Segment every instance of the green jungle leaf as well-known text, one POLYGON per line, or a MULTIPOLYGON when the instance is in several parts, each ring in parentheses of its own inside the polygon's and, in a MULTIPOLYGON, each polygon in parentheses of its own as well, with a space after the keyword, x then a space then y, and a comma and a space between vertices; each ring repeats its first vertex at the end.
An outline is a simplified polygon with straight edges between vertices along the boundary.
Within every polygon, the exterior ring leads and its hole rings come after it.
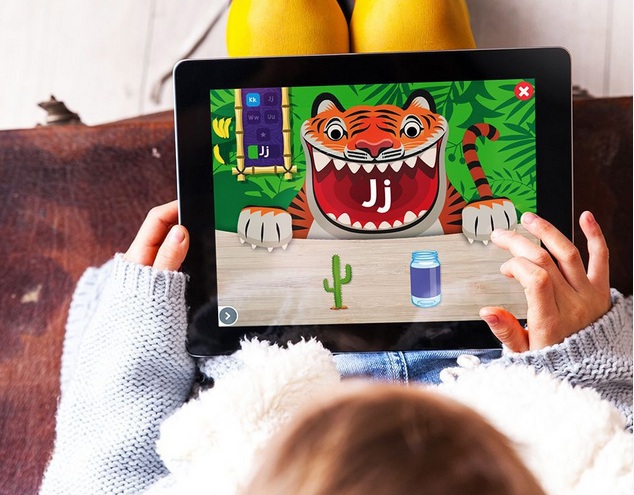
POLYGON ((523 124, 529 117, 534 116, 535 112, 535 108, 533 105, 529 105, 526 109, 525 113, 520 118, 518 123, 523 124))
POLYGON ((500 111, 509 106, 518 102, 517 97, 513 96, 499 104, 495 109, 495 110, 500 111))
POLYGON ((534 109, 534 105, 529 105, 525 106, 524 104, 527 103, 518 99, 518 104, 514 106, 511 110, 507 115, 507 119, 509 119, 509 120, 516 114, 522 110, 528 107, 530 109, 534 109))
POLYGON ((372 99, 377 97, 382 94, 384 95, 389 92, 392 87, 390 86, 392 85, 384 84, 379 84, 381 85, 376 85, 374 90, 368 95, 365 97, 368 99, 372 99))
POLYGON ((536 162, 536 155, 533 151, 533 153, 525 158, 517 164, 517 167, 520 168, 529 164, 535 166, 536 162))
POLYGON ((498 150, 501 152, 504 152, 512 150, 516 148, 522 147, 527 148, 533 148, 534 144, 532 140, 520 138, 511 142, 498 150))
POLYGON ((517 160, 525 156, 533 151, 533 147, 526 147, 528 148, 521 149, 509 157, 508 156, 507 161, 512 161, 517 160))

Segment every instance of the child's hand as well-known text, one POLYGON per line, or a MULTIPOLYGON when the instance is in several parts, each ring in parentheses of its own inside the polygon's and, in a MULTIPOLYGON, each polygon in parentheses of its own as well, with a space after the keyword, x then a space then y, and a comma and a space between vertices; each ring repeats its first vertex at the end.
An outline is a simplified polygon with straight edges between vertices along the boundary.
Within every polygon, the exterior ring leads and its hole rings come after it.
POLYGON ((611 306, 609 278, 608 248, 599 226, 591 213, 585 211, 580 217, 579 222, 588 244, 589 259, 587 275, 578 251, 572 243, 551 224, 534 214, 528 212, 522 216, 522 224, 528 232, 539 238, 556 260, 557 265, 546 250, 517 233, 503 230, 495 230, 490 238, 496 245, 509 251, 515 256, 501 266, 501 272, 508 277, 514 277, 524 288, 528 303, 527 328, 522 327, 514 316, 502 308, 484 307, 480 313, 498 339, 512 351, 519 352, 538 349, 561 342, 567 337, 586 327, 607 312, 611 306))
POLYGON ((130 247, 124 256, 126 260, 140 264, 154 267, 159 270, 178 270, 186 256, 189 245, 189 236, 186 228, 178 224, 178 211, 177 200, 163 205, 155 207, 149 212, 130 247))

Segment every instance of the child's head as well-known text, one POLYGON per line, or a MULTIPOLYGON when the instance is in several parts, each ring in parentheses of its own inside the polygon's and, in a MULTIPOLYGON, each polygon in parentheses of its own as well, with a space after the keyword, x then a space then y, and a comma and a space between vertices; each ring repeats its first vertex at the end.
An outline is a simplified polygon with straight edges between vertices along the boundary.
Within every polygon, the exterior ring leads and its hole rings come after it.
POLYGON ((348 387, 346 391, 300 415, 262 456, 261 464, 245 493, 252 495, 359 495, 363 494, 384 495, 423 493, 433 495, 477 494, 498 495, 544 495, 543 491, 510 445, 510 441, 471 409, 434 393, 396 385, 374 385, 348 387))

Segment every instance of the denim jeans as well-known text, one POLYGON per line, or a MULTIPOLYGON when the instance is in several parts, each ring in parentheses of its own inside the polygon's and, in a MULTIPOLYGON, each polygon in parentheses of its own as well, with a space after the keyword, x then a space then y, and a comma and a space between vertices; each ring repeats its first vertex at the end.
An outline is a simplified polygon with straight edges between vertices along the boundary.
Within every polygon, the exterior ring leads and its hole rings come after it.
POLYGON ((500 357, 502 349, 464 349, 462 350, 439 350, 392 352, 345 353, 335 354, 335 361, 338 369, 343 378, 360 377, 366 377, 381 380, 406 383, 413 382, 440 383, 439 373, 442 369, 457 366, 456 359, 463 354, 475 355, 484 363, 500 357))

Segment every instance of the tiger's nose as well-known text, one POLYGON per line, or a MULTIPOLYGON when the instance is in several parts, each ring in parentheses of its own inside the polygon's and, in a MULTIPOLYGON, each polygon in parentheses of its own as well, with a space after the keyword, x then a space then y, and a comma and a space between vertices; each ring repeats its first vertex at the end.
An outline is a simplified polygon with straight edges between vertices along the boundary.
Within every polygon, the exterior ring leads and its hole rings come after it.
POLYGON ((374 158, 378 158, 382 152, 391 148, 394 147, 394 143, 390 139, 385 139, 378 142, 370 142, 365 140, 361 140, 357 141, 356 145, 356 149, 364 151, 374 158))

